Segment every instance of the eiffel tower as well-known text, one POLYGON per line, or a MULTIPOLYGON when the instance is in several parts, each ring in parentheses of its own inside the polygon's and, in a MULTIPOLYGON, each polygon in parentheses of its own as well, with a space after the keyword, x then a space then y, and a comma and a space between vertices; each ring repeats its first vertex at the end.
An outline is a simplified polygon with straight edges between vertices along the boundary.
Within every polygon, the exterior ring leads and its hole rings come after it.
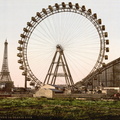
POLYGON ((13 81, 11 79, 10 73, 8 67, 8 46, 7 48, 8 44, 7 39, 4 44, 4 50, 3 61, 2 68, 0 74, 0 91, 11 92, 11 90, 13 86, 13 81))
POLYGON ((44 85, 45 84, 55 85, 57 78, 57 77, 61 77, 65 78, 66 87, 70 88, 74 87, 74 84, 69 68, 64 54, 63 49, 61 46, 62 45, 57 45, 56 47, 56 51, 51 64, 48 71, 44 81, 44 85), (60 68, 61 66, 61 71, 59 70, 60 68))

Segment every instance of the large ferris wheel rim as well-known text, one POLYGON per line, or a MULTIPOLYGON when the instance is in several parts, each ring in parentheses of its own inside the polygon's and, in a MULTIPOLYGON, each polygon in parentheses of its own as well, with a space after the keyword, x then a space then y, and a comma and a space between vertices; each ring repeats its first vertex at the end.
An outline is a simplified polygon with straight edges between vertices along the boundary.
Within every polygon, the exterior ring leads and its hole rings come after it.
POLYGON ((27 71, 30 77, 32 77, 32 80, 36 82, 36 81, 38 82, 39 81, 37 77, 35 76, 30 68, 27 58, 27 47, 30 37, 34 30, 40 22, 41 22, 48 17, 55 14, 63 12, 71 12, 79 14, 83 16, 89 20, 95 27, 96 28, 99 35, 100 41, 100 50, 97 61, 96 61, 95 65, 91 71, 90 73, 91 73, 101 66, 103 60, 105 55, 105 36, 103 31, 101 25, 98 20, 100 20, 101 19, 97 19, 97 15, 91 13, 91 9, 86 10, 85 6, 80 7, 78 3, 77 2, 74 6, 70 1, 68 4, 65 4, 63 1, 63 3, 58 5, 57 2, 54 6, 50 6, 46 9, 43 8, 41 12, 37 12, 36 16, 31 18, 31 21, 29 22, 27 22, 27 26, 28 27, 24 28, 24 31, 22 35, 21 33, 21 42, 23 42, 23 44, 20 43, 20 47, 22 47, 22 50, 20 50, 20 54, 22 54, 23 55, 19 58, 22 60, 23 60, 24 71, 27 71))

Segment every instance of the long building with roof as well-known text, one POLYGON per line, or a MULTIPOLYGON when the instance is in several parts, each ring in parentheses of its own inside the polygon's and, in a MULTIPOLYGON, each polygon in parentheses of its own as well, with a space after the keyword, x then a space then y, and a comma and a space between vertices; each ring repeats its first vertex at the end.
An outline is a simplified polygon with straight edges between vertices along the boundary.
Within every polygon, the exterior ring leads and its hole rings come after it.
POLYGON ((85 78, 80 82, 77 82, 76 85, 78 86, 82 84, 83 85, 87 86, 91 85, 93 88, 97 87, 101 85, 105 87, 120 87, 120 57, 116 59, 107 64, 103 64, 103 66, 98 70, 93 73, 85 78))

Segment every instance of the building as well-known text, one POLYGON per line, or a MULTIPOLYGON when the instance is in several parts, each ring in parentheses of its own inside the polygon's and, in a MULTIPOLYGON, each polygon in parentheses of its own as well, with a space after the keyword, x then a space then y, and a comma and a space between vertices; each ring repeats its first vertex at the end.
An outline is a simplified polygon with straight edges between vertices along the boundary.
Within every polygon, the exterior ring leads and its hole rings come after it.
POLYGON ((95 71, 95 72, 90 75, 92 77, 87 77, 80 82, 76 83, 77 86, 81 85, 81 84, 86 86, 92 89, 93 89, 100 86, 105 87, 120 87, 120 58, 118 58, 113 61, 107 64, 103 64, 103 65, 100 69, 95 71))
POLYGON ((55 85, 51 85, 47 84, 38 89, 34 95, 32 96, 35 97, 42 97, 51 98, 55 98, 53 97, 57 94, 63 94, 64 90, 62 87, 55 85))

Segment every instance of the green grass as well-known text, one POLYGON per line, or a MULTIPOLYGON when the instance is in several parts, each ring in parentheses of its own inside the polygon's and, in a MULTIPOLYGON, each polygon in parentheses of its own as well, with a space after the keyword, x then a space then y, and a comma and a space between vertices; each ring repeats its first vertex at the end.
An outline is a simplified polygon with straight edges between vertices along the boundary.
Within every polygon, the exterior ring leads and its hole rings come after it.
POLYGON ((22 118, 23 117, 28 117, 32 119, 43 120, 84 120, 120 120, 120 101, 82 101, 68 98, 64 99, 56 99, 38 98, 1 98, 0 101, 0 118, 6 116, 9 118, 10 117, 18 117, 18 116, 22 118))

